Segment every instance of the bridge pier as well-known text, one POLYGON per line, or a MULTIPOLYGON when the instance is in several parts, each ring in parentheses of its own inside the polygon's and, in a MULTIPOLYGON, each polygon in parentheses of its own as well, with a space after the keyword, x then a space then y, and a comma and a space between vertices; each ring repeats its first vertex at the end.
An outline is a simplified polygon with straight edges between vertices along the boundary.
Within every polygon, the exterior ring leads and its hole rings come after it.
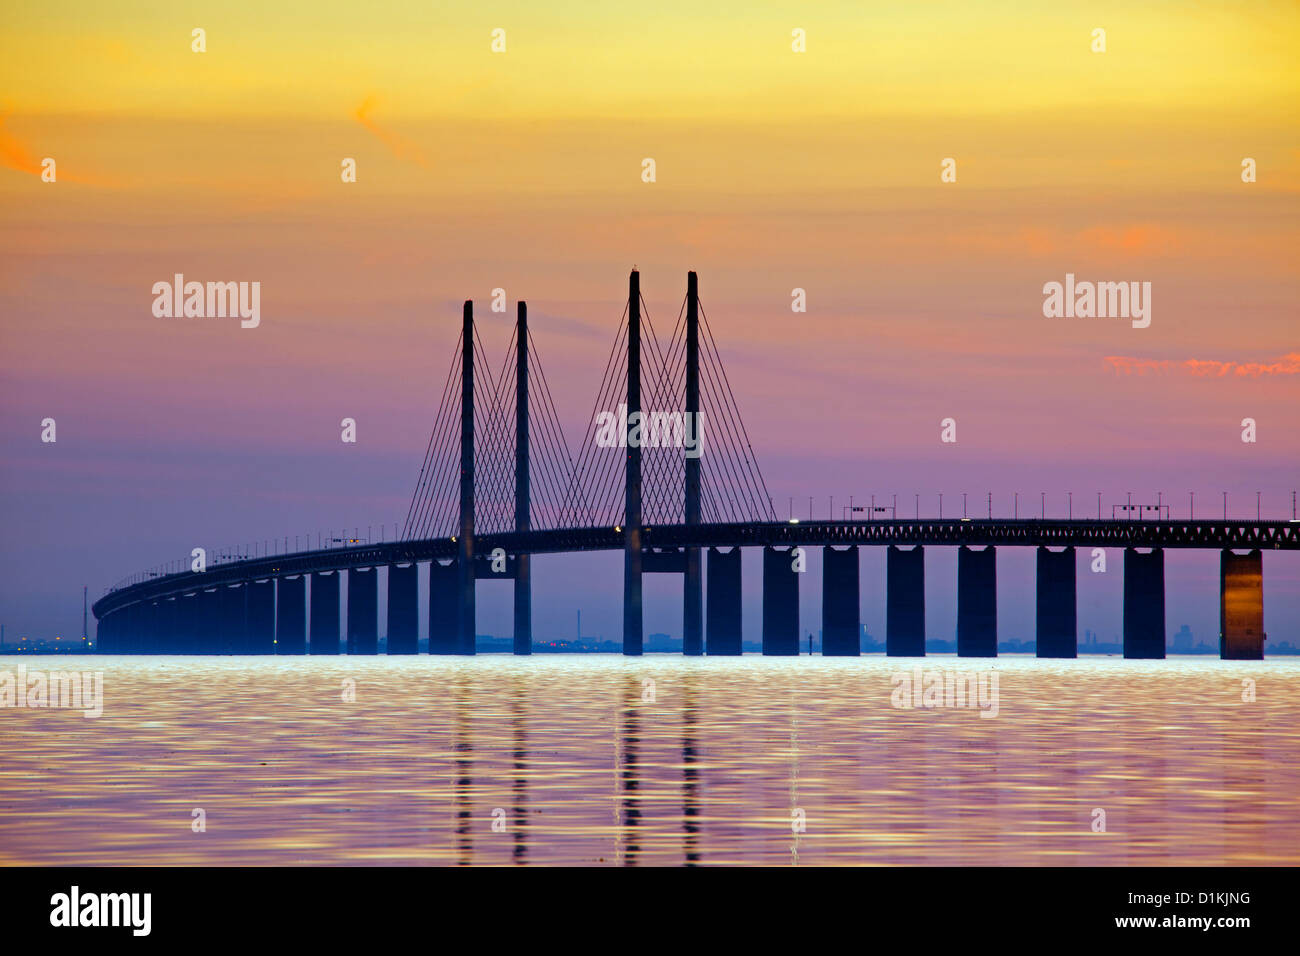
POLYGON ((137 646, 137 653, 146 654, 156 653, 159 640, 159 609, 158 602, 147 601, 142 604, 142 625, 140 631, 140 640, 137 646))
POLYGON ((277 597, 276 604, 276 653, 280 655, 301 655, 306 653, 306 621, 306 574, 293 577, 281 577, 276 580, 277 597))
POLYGON ((828 546, 823 549, 822 650, 823 656, 859 656, 861 644, 859 550, 856 545, 841 551, 828 546))
POLYGON ((113 626, 114 613, 110 613, 96 619, 95 630, 93 637, 93 646, 96 653, 106 654, 110 652, 112 640, 111 634, 113 626))
POLYGON ((311 574, 310 603, 310 655, 338 655, 340 648, 340 572, 316 572, 311 574))
POLYGON ((193 637, 190 632, 189 607, 193 597, 177 594, 170 601, 166 617, 168 634, 166 648, 162 653, 171 654, 194 654, 193 637))
POLYGON ((1042 658, 1077 658, 1077 621, 1076 554, 1073 546, 1055 552, 1041 546, 1036 549, 1036 656, 1042 658))
POLYGON ((129 619, 129 608, 124 608, 116 613, 113 618, 110 637, 111 643, 107 653, 118 654, 123 653, 123 649, 126 643, 126 635, 129 619))
POLYGON ((220 628, 218 639, 222 654, 246 654, 246 588, 242 584, 233 586, 223 586, 218 589, 220 628))
POLYGON ((121 630, 116 637, 114 654, 128 654, 134 652, 134 636, 138 627, 138 605, 131 605, 120 612, 121 620, 121 630))
POLYGON ((1124 552, 1123 645, 1123 657, 1130 659, 1165 659, 1165 606, 1163 549, 1156 548, 1145 554, 1127 547, 1124 552))
POLYGON ((887 656, 925 656, 924 547, 919 545, 908 551, 891 544, 887 549, 887 601, 886 650, 887 656))
POLYGON ((454 654, 458 652, 458 630, 457 609, 458 605, 459 569, 456 561, 443 565, 436 558, 429 564, 429 654, 454 654))
POLYGON ((258 582, 251 582, 246 586, 247 596, 247 620, 246 624, 247 642, 247 653, 258 655, 271 654, 275 653, 275 629, 276 613, 274 580, 266 580, 258 582))
POLYGON ((212 655, 223 653, 222 634, 220 613, 221 609, 221 600, 220 587, 200 592, 199 597, 201 603, 197 609, 198 613, 197 629, 199 636, 200 653, 212 655))
POLYGON ((157 601, 156 624, 156 630, 152 653, 159 654, 175 654, 177 645, 176 634, 176 598, 162 598, 157 601))
POLYGON ((134 654, 141 654, 146 642, 148 602, 139 602, 132 608, 132 625, 130 634, 129 653, 134 654))
POLYGON ((377 568, 362 569, 352 568, 348 570, 348 603, 346 645, 348 654, 373 655, 378 653, 377 614, 378 593, 377 582, 377 568))
POLYGON ((742 586, 741 582, 742 548, 735 547, 726 552, 710 547, 707 552, 707 608, 706 629, 707 655, 733 656, 742 654, 742 586))
POLYGON ((129 654, 134 652, 135 643, 138 626, 138 609, 135 605, 125 609, 122 615, 122 628, 116 643, 117 647, 115 653, 122 654, 129 654))
POLYGON ((1222 659, 1241 660, 1262 660, 1264 656, 1264 635, 1262 577, 1262 553, 1258 548, 1243 554, 1236 554, 1229 549, 1221 551, 1220 602, 1220 653, 1222 659))
POLYGON ((997 657, 996 576, 996 549, 990 546, 978 551, 962 545, 958 553, 958 610, 957 633, 958 657, 997 657))
POLYGON ((127 608, 124 617, 124 625, 122 635, 118 643, 118 654, 133 654, 137 652, 141 615, 140 607, 138 603, 127 608))
POLYGON ((126 642, 126 633, 130 611, 129 607, 119 610, 110 616, 110 626, 105 645, 101 648, 104 653, 119 654, 124 653, 123 648, 126 642))
POLYGON ((129 654, 137 654, 140 641, 140 634, 142 615, 140 604, 136 602, 128 610, 127 625, 121 645, 120 653, 129 654))
POLYGON ((763 616, 762 654, 772 656, 799 655, 799 615, 798 598, 799 574, 793 568, 792 548, 781 551, 766 545, 763 549, 763 592, 762 596, 763 616))
POLYGON ((418 653, 418 565, 414 562, 403 566, 394 564, 388 566, 387 617, 387 651, 389 655, 418 653))

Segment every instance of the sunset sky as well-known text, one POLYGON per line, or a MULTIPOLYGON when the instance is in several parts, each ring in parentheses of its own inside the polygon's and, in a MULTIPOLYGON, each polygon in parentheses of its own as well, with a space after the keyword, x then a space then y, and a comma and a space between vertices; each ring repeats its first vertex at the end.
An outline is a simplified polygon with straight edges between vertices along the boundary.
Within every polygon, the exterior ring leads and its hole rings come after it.
MULTIPOLYGON (((95 598, 123 575, 206 547, 403 520, 467 297, 477 301, 481 335, 498 364, 522 297, 572 447, 580 442, 635 265, 653 318, 671 329, 692 268, 777 510, 879 497, 959 511, 962 491, 1006 516, 1018 491, 1023 513, 1063 514, 1072 489, 1077 512, 1160 495, 1183 517, 1194 490, 1198 515, 1254 516, 1257 490, 1266 516, 1288 519, 1300 475, 1300 242, 1300 9, 1293 3, 956 3, 356 4, 355 3, 42 3, 0 11, 0 507, 7 544, 0 559, 0 617, 10 634, 79 634, 81 585, 95 598), (237 319, 156 319, 151 287, 178 272, 197 280, 261 282, 261 327, 241 330, 237 319), (1043 284, 1078 279, 1152 283, 1152 323, 1043 317, 1043 284), (358 444, 339 442, 341 418, 358 420, 358 444), (958 420, 958 443, 939 443, 942 418, 958 420), (487 311, 495 287, 507 290, 509 314, 487 311), (808 312, 791 313, 791 289, 806 289, 808 312), (340 182, 342 158, 356 159, 357 183, 340 182), (57 419, 57 443, 40 442, 44 417, 57 419), (1258 442, 1240 441, 1245 417, 1257 420, 1258 442), (957 182, 939 181, 944 158, 956 159, 957 182), (41 181, 43 158, 57 161, 57 182, 41 181), (1257 183, 1241 181, 1245 157, 1256 160, 1257 183), (193 29, 206 30, 206 53, 191 51, 193 29), (656 160, 657 181, 641 182, 645 157, 656 160), (806 52, 791 51, 793 29, 806 31, 806 52), (1105 29, 1105 53, 1092 52, 1093 29, 1105 29), (495 28, 505 30, 506 52, 491 52, 495 28)), ((586 635, 619 636, 622 562, 600 554, 535 562, 535 636, 571 637, 579 607, 586 635)), ((1217 641, 1218 553, 1167 553, 1168 627, 1217 641)), ((1000 638, 1033 638, 1033 550, 999 552, 1000 638)), ((1272 641, 1300 639, 1300 556, 1265 556, 1265 625, 1272 641)), ((1115 551, 1108 575, 1089 575, 1081 557, 1079 626, 1111 639, 1120 632, 1121 557, 1115 551)), ((953 638, 956 554, 935 548, 927 570, 930 637, 953 638)), ((658 576, 647 584, 646 632, 681 632, 680 584, 658 576)), ((863 550, 863 622, 884 639, 884 553, 863 550)), ((510 634, 509 589, 480 588, 479 632, 510 634)), ((759 559, 746 563, 746 639, 759 637, 759 559)), ((819 628, 820 567, 803 582, 802 632, 819 628)))

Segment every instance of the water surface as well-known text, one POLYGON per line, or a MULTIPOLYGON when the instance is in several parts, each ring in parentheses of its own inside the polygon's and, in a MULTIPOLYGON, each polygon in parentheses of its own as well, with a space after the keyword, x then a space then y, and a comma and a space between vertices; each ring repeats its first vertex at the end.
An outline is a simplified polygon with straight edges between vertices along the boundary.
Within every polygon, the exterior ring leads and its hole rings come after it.
POLYGON ((921 660, 797 658, 574 655, 472 658, 0 657, 0 670, 90 668, 104 671, 104 716, 35 708, 0 710, 0 864, 562 864, 627 865, 734 864, 1300 864, 1300 661, 1226 662, 1215 659, 1041 661, 1016 655, 983 662, 937 654, 921 660), (898 709, 891 704, 892 676, 919 664, 930 670, 998 673, 998 714, 990 720, 971 708, 898 709), (1255 681, 1255 701, 1242 701, 1244 679, 1255 681), (202 808, 207 831, 193 830, 196 808, 202 808))

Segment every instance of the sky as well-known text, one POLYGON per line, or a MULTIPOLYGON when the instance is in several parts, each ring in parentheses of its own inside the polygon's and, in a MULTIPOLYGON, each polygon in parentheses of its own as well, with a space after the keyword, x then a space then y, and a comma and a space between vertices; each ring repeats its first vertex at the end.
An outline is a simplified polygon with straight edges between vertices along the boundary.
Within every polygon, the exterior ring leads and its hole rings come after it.
MULTIPOLYGON (((81 586, 94 598, 126 574, 212 547, 404 519, 466 298, 477 301, 481 336, 500 361, 517 299, 528 300, 531 326, 571 445, 582 436, 635 265, 652 316, 671 326, 692 269, 770 491, 782 513, 895 495, 932 513, 993 494, 995 515, 1074 502, 1166 501, 1182 516, 1194 492, 1197 514, 1255 515, 1289 518, 1300 459, 1297 212, 1300 207, 1300 10, 1293 3, 827 4, 447 4, 47 3, 0 11, 0 516, 10 545, 0 556, 0 619, 12 634, 79 634, 81 586), (154 316, 152 284, 180 272, 197 281, 260 281, 261 323, 154 316), (1044 285, 1078 280, 1151 282, 1151 323, 1043 316, 1044 285), (505 288, 511 312, 487 311, 494 288, 505 288), (356 445, 339 441, 342 417, 358 421, 356 445), (957 442, 940 442, 940 421, 957 420, 957 442), (44 418, 57 420, 57 441, 41 442, 44 418), (342 159, 356 160, 356 183, 342 182, 342 159), (1242 442, 1242 419, 1256 420, 1256 442, 1242 442), (792 312, 792 290, 804 289, 808 311, 792 312), (1256 182, 1242 182, 1243 159, 1254 159, 1256 182), (642 181, 643 159, 655 159, 655 182, 642 181), (946 158, 955 160, 956 182, 940 180, 946 158)), ((535 564, 535 635, 571 637, 578 608, 586 635, 620 634, 621 568, 615 555, 541 558, 535 564)), ((1168 553, 1168 623, 1213 644, 1218 625, 1217 553, 1168 553)), ((1265 557, 1265 624, 1272 640, 1300 639, 1300 559, 1279 552, 1265 557)), ((1000 637, 1033 637, 1033 553, 999 553, 1000 637)), ((1106 575, 1080 570, 1080 631, 1119 634, 1122 584, 1117 552, 1106 575)), ((930 636, 953 636, 956 554, 933 548, 927 583, 930 636)), ((646 630, 681 634, 680 584, 658 575, 647 584, 646 630)), ((863 550, 863 622, 884 637, 884 554, 863 550)), ((482 587, 479 632, 510 633, 508 588, 482 587)), ((821 578, 816 560, 802 583, 802 631, 817 629, 821 578)), ((759 637, 759 559, 746 562, 746 639, 759 637)))

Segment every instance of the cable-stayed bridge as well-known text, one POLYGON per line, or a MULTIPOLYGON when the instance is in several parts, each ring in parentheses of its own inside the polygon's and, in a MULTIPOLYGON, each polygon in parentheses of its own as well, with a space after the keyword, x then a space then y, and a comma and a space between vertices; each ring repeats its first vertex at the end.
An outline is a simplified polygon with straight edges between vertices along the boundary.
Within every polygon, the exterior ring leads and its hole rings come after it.
POLYGON ((434 654, 474 654, 477 579, 513 580, 515 654, 532 651, 531 555, 621 550, 624 564, 623 653, 642 653, 642 579, 647 572, 683 575, 683 653, 732 655, 741 653, 741 563, 744 548, 762 549, 762 653, 799 654, 798 582, 807 547, 823 547, 822 648, 826 655, 857 655, 860 641, 859 547, 887 546, 887 654, 914 657, 925 654, 924 547, 958 546, 958 654, 979 657, 997 654, 996 557, 998 547, 1036 547, 1037 653, 1041 658, 1077 655, 1076 552, 1077 547, 1123 548, 1123 637, 1125 657, 1158 658, 1165 656, 1164 550, 1174 548, 1220 550, 1221 657, 1244 659, 1263 657, 1262 551, 1300 549, 1300 523, 1281 521, 1102 519, 936 518, 803 521, 778 519, 700 299, 694 272, 670 335, 657 335, 635 272, 582 441, 570 449, 522 303, 504 362, 494 367, 479 338, 469 300, 411 500, 397 541, 247 557, 186 571, 145 577, 111 591, 94 604, 100 653, 374 654, 378 651, 379 567, 387 567, 387 653, 418 652, 418 573, 423 565, 429 577, 428 648, 434 654), (342 571, 347 576, 347 621, 340 614, 342 571))

